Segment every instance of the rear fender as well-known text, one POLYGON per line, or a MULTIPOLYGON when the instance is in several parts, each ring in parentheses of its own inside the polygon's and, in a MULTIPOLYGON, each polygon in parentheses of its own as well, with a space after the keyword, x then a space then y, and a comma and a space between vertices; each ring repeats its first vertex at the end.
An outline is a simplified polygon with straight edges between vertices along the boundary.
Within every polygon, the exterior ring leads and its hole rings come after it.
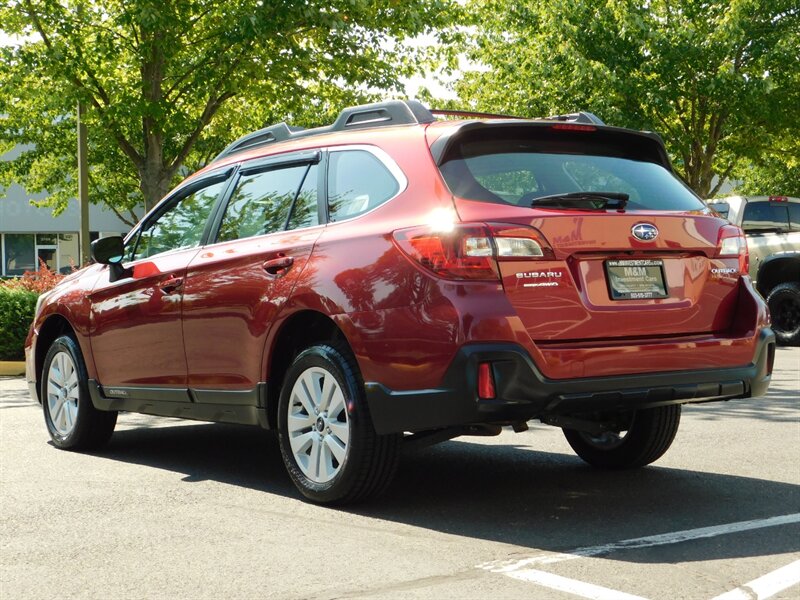
POLYGON ((796 282, 800 281, 800 250, 791 250, 773 254, 764 260, 759 267, 756 279, 756 287, 759 293, 766 298, 770 290, 780 283, 789 282, 796 282))

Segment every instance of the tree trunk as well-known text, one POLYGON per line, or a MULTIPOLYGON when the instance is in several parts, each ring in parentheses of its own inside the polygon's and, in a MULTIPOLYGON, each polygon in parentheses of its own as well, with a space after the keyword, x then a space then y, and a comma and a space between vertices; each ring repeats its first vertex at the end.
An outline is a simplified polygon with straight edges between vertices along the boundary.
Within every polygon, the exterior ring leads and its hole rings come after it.
POLYGON ((171 175, 162 165, 148 162, 144 170, 140 171, 140 189, 143 195, 145 203, 145 212, 149 212, 167 193, 170 189, 171 175))
MULTIPOLYGON (((723 111, 709 114, 705 112, 705 103, 700 100, 700 109, 692 113, 691 122, 684 125, 684 133, 690 141, 689 150, 684 156, 684 177, 689 186, 702 198, 708 198, 711 192, 713 179, 716 174, 714 170, 714 163, 719 143, 724 136, 724 127, 727 115, 723 111)), ((722 179, 726 179, 730 172, 729 168, 725 173, 718 175, 722 179)), ((720 184, 713 188, 718 191, 720 184)))

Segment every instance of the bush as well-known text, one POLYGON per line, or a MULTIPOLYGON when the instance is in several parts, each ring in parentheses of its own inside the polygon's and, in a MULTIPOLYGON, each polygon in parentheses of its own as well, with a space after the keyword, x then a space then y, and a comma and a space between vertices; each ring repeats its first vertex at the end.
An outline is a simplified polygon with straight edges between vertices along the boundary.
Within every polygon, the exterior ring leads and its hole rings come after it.
MULTIPOLYGON (((55 271, 50 270, 45 262, 40 259, 40 268, 36 271, 25 271, 21 277, 7 280, 2 282, 2 286, 12 289, 24 290, 36 293, 38 295, 50 290, 65 276, 55 271)), ((76 270, 73 264, 72 269, 76 270)))
POLYGON ((24 356, 24 343, 30 326, 34 316, 38 293, 24 289, 11 287, 7 285, 0 285, 0 360, 22 360, 24 356))
POLYGON ((35 315, 35 307, 39 295, 53 288, 65 276, 50 270, 44 262, 40 260, 40 268, 36 271, 26 271, 21 277, 0 282, 0 360, 20 360, 24 358, 24 343, 31 323, 35 315))

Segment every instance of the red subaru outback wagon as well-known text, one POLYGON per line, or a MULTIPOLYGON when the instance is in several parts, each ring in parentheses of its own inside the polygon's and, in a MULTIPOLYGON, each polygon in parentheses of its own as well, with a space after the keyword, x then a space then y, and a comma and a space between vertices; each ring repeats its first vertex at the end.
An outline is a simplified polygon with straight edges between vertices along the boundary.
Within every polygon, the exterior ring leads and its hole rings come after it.
POLYGON ((55 445, 67 449, 94 448, 110 440, 118 410, 277 429, 283 459, 293 482, 306 497, 319 502, 348 502, 375 495, 390 483, 402 444, 429 444, 463 435, 493 435, 506 425, 522 432, 531 418, 562 428, 571 447, 586 462, 602 468, 634 468, 656 461, 674 441, 684 403, 760 396, 769 386, 775 347, 767 310, 748 277, 748 252, 743 232, 710 210, 676 177, 659 136, 607 126, 589 113, 530 120, 489 116, 441 120, 418 102, 393 101, 345 109, 331 126, 303 131, 281 123, 241 138, 167 196, 126 236, 94 241, 94 264, 68 277, 40 301, 26 346, 27 378, 55 445))

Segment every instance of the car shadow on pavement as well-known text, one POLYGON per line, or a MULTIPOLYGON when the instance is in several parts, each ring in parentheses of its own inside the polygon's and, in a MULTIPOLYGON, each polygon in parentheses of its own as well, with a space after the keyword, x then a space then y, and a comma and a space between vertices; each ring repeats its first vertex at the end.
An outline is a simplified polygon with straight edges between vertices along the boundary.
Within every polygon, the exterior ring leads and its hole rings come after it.
MULTIPOLYGON (((510 444, 484 444, 458 440, 404 454, 396 478, 385 495, 369 503, 341 509, 322 508, 318 510, 338 510, 455 535, 495 541, 539 550, 560 551, 663 533, 797 513, 800 508, 800 486, 745 477, 651 466, 640 470, 609 472, 592 469, 572 455, 534 451, 529 447, 510 444)), ((276 436, 254 427, 212 424, 180 424, 116 431, 109 446, 95 456, 149 466, 183 474, 186 483, 210 480, 302 500, 284 471, 276 436)), ((623 560, 635 562, 682 562, 795 552, 800 551, 800 526, 796 524, 712 539, 624 552, 623 560), (758 536, 757 543, 739 543, 743 536, 758 536)))
POLYGON ((788 423, 797 421, 798 389, 790 387, 786 381, 771 385, 767 394, 763 397, 725 402, 713 402, 687 405, 683 407, 684 414, 705 420, 727 420, 731 418, 737 418, 758 419, 763 421, 788 423))
MULTIPOLYGON (((590 467, 571 454, 543 453, 515 445, 491 446, 455 440, 419 454, 406 456, 389 494, 378 502, 358 510, 364 515, 432 528, 440 531, 533 548, 561 552, 652 535, 792 514, 800 512, 800 486, 739 476, 651 466, 632 471, 604 471, 590 467)), ((622 553, 627 562, 688 562, 800 551, 800 525, 794 523, 792 535, 785 526, 778 537, 774 528, 741 535, 759 535, 759 544, 728 543, 735 536, 622 553)))

